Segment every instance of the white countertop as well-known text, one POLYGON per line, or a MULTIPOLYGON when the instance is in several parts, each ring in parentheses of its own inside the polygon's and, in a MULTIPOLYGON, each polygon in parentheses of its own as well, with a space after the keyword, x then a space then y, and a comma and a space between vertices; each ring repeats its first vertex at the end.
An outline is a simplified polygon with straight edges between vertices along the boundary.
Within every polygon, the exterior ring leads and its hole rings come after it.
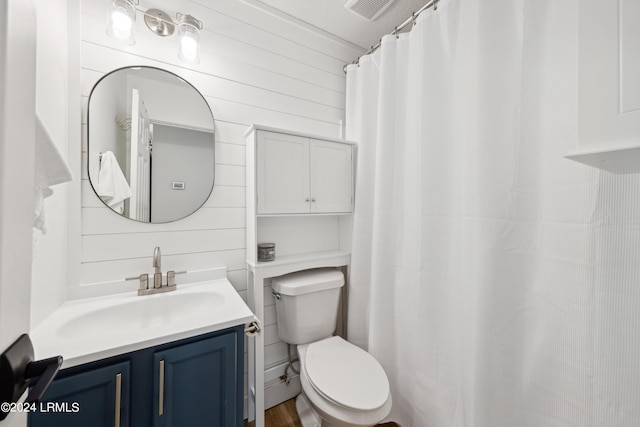
POLYGON ((225 276, 217 279, 179 285, 176 291, 139 297, 136 291, 113 295, 68 301, 55 311, 31 332, 30 336, 34 346, 36 360, 62 354, 64 360, 62 369, 165 343, 252 322, 256 318, 225 276))

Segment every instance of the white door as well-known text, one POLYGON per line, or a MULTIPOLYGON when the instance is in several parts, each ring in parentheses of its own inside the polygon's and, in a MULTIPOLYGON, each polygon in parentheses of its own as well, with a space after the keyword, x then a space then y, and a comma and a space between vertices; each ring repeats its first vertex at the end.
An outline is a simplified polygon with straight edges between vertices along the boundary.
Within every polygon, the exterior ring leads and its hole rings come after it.
POLYGON ((129 179, 132 195, 129 201, 129 207, 128 216, 132 219, 143 221, 150 221, 150 208, 151 180, 150 176, 151 168, 151 136, 149 119, 146 107, 137 90, 132 88, 132 104, 129 165, 129 179))
POLYGON ((310 140, 310 177, 311 213, 343 213, 352 212, 353 195, 352 145, 316 140, 310 140))
POLYGON ((309 140, 303 137, 262 131, 258 131, 256 152, 257 170, 256 177, 257 199, 257 214, 277 214, 308 213, 310 204, 309 183, 309 140))

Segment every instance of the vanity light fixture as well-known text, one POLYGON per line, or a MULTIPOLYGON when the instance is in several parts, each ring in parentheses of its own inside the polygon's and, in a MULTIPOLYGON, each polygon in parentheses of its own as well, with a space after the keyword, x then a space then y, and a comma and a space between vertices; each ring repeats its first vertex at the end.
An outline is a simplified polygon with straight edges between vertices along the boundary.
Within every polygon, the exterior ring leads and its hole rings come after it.
POLYGON ((122 42, 123 44, 131 45, 135 43, 134 35, 135 21, 135 14, 136 10, 132 0, 112 0, 112 4, 108 14, 107 34, 111 37, 122 42))
POLYGON ((182 61, 194 64, 199 63, 200 39, 199 31, 203 29, 202 22, 189 15, 178 14, 180 46, 178 56, 182 61))
POLYGON ((180 60, 192 64, 199 64, 200 42, 200 32, 203 28, 203 23, 192 16, 179 13, 176 14, 176 22, 164 11, 153 8, 144 10, 137 6, 138 0, 110 0, 110 6, 108 15, 107 34, 111 37, 129 46, 135 43, 134 33, 136 16, 136 12, 143 13, 145 24, 150 31, 161 37, 170 37, 175 31, 176 24, 178 26, 179 40, 179 47, 178 56, 180 60))

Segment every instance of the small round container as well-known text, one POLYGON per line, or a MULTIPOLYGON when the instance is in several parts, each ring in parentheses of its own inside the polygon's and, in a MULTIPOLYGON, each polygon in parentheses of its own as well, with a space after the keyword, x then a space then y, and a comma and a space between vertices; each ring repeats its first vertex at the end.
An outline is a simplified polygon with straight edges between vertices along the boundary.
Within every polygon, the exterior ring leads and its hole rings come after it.
POLYGON ((264 262, 273 261, 276 259, 275 252, 275 243, 260 243, 256 246, 258 246, 258 261, 264 262))

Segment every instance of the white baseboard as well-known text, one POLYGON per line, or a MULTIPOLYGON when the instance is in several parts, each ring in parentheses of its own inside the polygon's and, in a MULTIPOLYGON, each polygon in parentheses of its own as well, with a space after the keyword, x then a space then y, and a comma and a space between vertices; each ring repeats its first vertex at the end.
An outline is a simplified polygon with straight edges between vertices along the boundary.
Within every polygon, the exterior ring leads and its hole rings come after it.
MULTIPOLYGON (((298 395, 301 391, 299 375, 294 373, 290 368, 288 372, 290 378, 289 385, 279 378, 284 375, 288 362, 284 362, 265 370, 265 410, 286 401, 298 395)), ((295 363, 296 368, 299 368, 299 363, 295 363)))
POLYGON ((265 410, 295 397, 301 392, 301 383, 297 374, 294 378, 293 376, 288 384, 279 380, 265 386, 265 410))
MULTIPOLYGON (((273 366, 265 370, 265 410, 295 397, 301 393, 301 386, 298 374, 293 373, 289 368, 290 380, 288 384, 279 378, 283 375, 288 364, 287 361, 283 363, 273 366)), ((248 419, 248 399, 247 390, 245 390, 244 401, 244 409, 243 411, 244 419, 248 419)), ((296 361, 295 365, 297 369, 299 365, 296 361)))

